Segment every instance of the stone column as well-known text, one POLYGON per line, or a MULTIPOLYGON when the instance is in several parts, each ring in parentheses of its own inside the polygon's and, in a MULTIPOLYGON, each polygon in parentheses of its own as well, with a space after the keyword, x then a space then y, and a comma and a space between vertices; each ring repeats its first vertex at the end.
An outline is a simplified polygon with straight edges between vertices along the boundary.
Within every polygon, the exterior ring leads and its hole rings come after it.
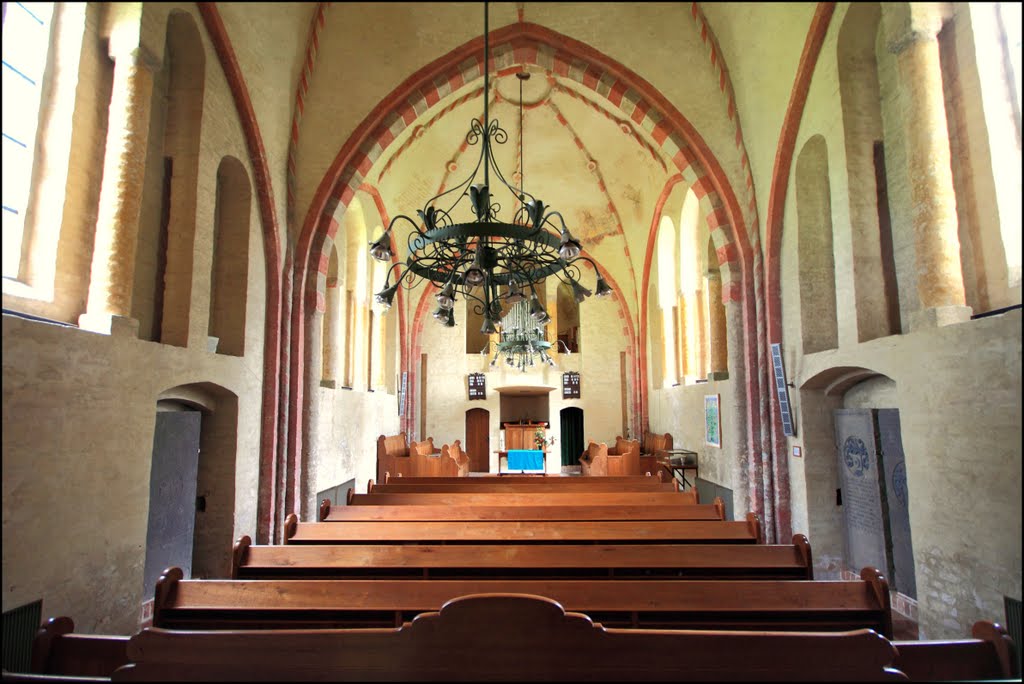
POLYGON ((889 51, 896 54, 900 80, 904 90, 903 128, 906 142, 907 170, 911 188, 912 214, 917 268, 916 278, 921 310, 911 315, 911 327, 934 327, 968 320, 972 312, 966 305, 961 262, 955 192, 953 182, 937 33, 943 27, 940 3, 893 3, 893 7, 883 7, 889 51))
POLYGON ((155 71, 159 66, 156 59, 138 44, 118 47, 120 42, 112 38, 110 51, 115 62, 102 181, 99 202, 89 291, 86 310, 79 318, 79 327, 97 332, 137 336, 139 322, 131 317, 132 290, 150 120, 151 100, 155 71))
POLYGON ((718 380, 728 378, 728 355, 727 332, 725 310, 722 300, 722 283, 719 271, 708 271, 707 276, 708 310, 709 330, 709 358, 710 366, 708 376, 708 380, 718 380))
POLYGON ((339 323, 341 304, 340 292, 336 278, 329 278, 326 284, 325 311, 323 317, 323 371, 320 386, 332 388, 336 388, 338 377, 339 343, 339 323))

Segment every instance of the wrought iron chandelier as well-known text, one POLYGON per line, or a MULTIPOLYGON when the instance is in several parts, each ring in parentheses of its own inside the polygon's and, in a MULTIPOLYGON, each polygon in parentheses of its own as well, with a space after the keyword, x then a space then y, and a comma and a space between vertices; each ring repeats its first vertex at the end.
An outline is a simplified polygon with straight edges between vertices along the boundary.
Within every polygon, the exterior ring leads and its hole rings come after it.
MULTIPOLYGON (((455 327, 454 305, 460 295, 472 304, 474 313, 483 317, 482 334, 500 334, 498 353, 505 352, 515 366, 527 351, 526 363, 531 366, 534 352, 547 362, 551 345, 540 334, 538 339, 532 339, 524 326, 505 330, 501 314, 522 301, 534 323, 534 330, 552 320, 537 295, 537 286, 549 275, 570 286, 577 303, 594 293, 601 298, 612 292, 591 258, 581 255, 581 243, 572 236, 561 214, 532 194, 509 183, 494 160, 492 144, 504 144, 509 136, 496 120, 489 119, 489 41, 488 8, 484 2, 484 99, 483 122, 474 118, 466 138, 467 145, 481 144, 480 157, 467 179, 427 200, 418 212, 419 222, 406 215, 396 215, 382 235, 370 244, 370 254, 379 261, 392 261, 391 232, 400 221, 413 227, 407 239, 408 255, 405 261, 395 261, 387 271, 383 289, 375 295, 375 301, 385 309, 390 307, 399 285, 411 290, 426 279, 439 289, 434 318, 447 327, 455 327), (510 223, 498 219, 501 206, 491 191, 490 177, 492 170, 505 191, 511 194, 517 208, 510 223), (581 285, 579 261, 589 262, 597 274, 596 293, 581 285), (457 209, 466 197, 474 219, 466 220, 456 217, 457 209), (482 171, 483 183, 477 182, 482 171)), ((522 123, 522 82, 526 73, 520 75, 520 127, 522 123)))

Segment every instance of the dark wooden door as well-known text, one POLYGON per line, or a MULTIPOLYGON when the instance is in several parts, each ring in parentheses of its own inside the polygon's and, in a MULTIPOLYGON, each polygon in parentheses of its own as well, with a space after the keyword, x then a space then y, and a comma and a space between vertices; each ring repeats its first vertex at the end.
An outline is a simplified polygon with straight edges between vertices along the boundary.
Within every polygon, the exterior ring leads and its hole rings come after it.
POLYGON ((153 598, 156 582, 163 570, 170 566, 179 566, 187 579, 191 576, 201 421, 201 413, 197 411, 158 411, 156 415, 150 482, 150 496, 144 574, 144 598, 153 598))
POLYGON ((470 472, 489 472, 490 435, 489 430, 489 411, 481 408, 475 408, 467 411, 466 416, 465 432, 466 436, 464 448, 470 460, 470 472))

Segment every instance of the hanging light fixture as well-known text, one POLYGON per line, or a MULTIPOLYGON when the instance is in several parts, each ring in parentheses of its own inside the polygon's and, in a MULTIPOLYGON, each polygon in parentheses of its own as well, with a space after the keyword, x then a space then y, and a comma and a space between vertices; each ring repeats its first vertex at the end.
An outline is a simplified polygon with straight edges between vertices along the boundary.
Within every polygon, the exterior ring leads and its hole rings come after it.
MULTIPOLYGON (((580 261, 588 261, 597 273, 596 263, 581 254, 581 243, 573 237, 559 212, 551 210, 541 199, 509 183, 495 162, 492 145, 507 142, 507 132, 489 118, 489 36, 488 7, 484 2, 484 99, 483 120, 473 119, 465 141, 470 145, 480 144, 480 157, 468 178, 426 201, 417 212, 419 222, 406 215, 396 215, 383 234, 370 244, 370 254, 379 261, 392 261, 391 234, 396 224, 403 221, 412 227, 407 241, 408 255, 404 262, 396 261, 388 270, 382 291, 376 294, 376 302, 389 305, 399 284, 410 289, 427 280, 439 289, 434 317, 446 327, 454 327, 454 305, 459 295, 474 302, 474 312, 485 317, 482 332, 492 334, 499 329, 504 339, 506 323, 498 319, 504 307, 527 306, 537 325, 509 332, 509 337, 523 337, 524 344, 544 359, 549 345, 540 333, 539 339, 531 339, 532 331, 551 320, 537 299, 537 285, 551 275, 570 285, 578 302, 592 293, 580 284, 580 261), (510 221, 500 220, 501 201, 491 190, 491 171, 499 182, 498 191, 510 193, 517 207, 510 221), (473 219, 464 219, 466 197, 473 219)), ((612 292, 598 272, 596 296, 606 296, 612 292)), ((520 73, 520 123, 522 127, 522 83, 530 74, 520 73)), ((532 355, 527 353, 524 368, 533 365, 532 355)))

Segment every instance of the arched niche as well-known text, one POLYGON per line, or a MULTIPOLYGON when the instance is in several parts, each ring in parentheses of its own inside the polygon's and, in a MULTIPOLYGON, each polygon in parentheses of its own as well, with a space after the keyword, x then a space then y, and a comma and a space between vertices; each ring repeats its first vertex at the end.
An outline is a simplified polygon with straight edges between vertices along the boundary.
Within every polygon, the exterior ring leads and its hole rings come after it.
POLYGON ((835 267, 828 156, 825 140, 821 135, 814 135, 806 142, 796 162, 796 183, 798 234, 798 248, 802 352, 806 354, 837 348, 838 342, 835 267))

